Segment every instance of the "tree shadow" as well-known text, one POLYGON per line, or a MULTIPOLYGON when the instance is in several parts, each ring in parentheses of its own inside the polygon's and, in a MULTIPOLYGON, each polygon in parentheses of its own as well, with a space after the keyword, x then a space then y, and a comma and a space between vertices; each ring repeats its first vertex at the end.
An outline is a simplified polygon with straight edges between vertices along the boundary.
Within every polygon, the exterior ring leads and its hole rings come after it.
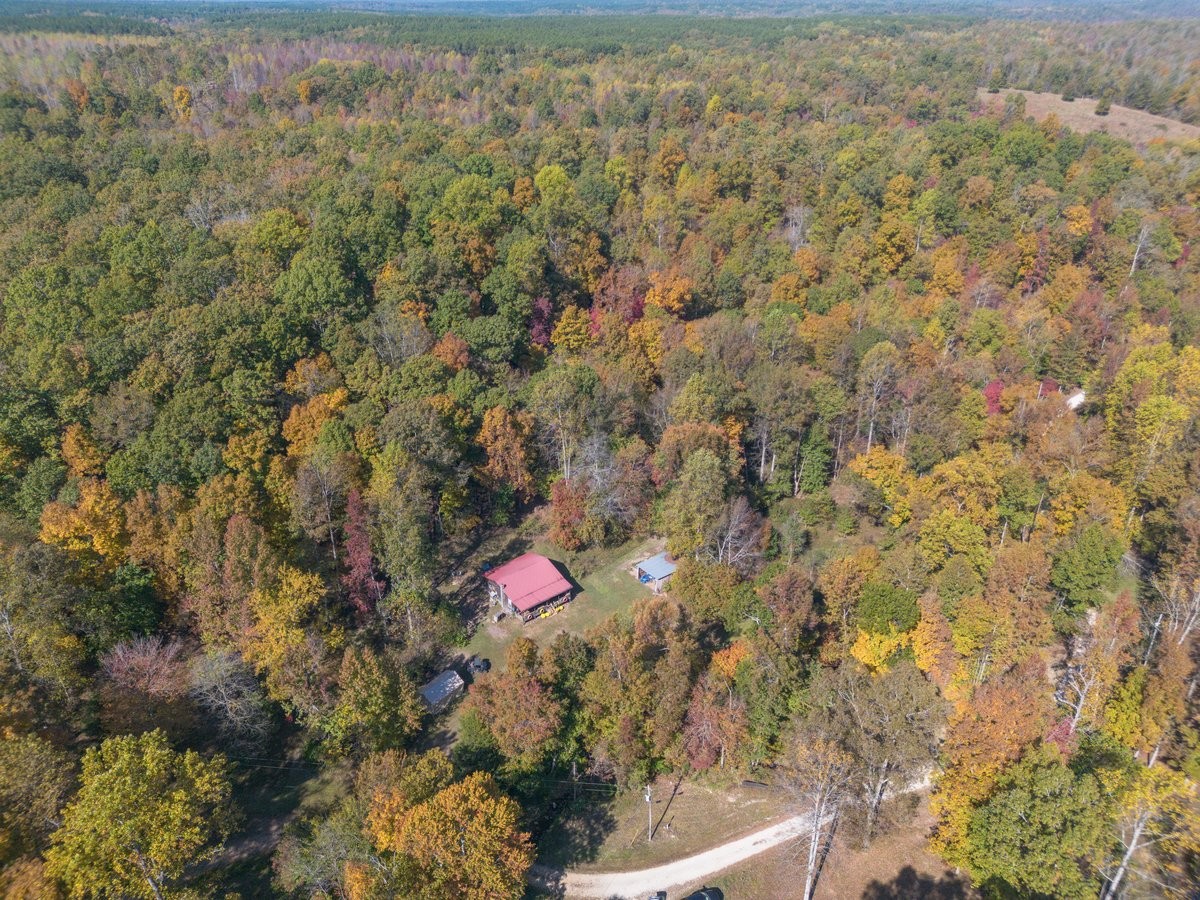
POLYGON ((318 774, 317 769, 305 759, 293 740, 258 751, 264 756, 233 756, 238 765, 234 781, 234 798, 241 816, 237 829, 227 840, 221 852, 212 859, 193 865, 188 873, 195 877, 195 883, 221 893, 234 888, 242 896, 271 896, 273 891, 272 856, 288 824, 301 814, 306 787, 318 774))
POLYGON ((483 545, 482 541, 476 542, 472 547, 458 555, 446 571, 451 572, 454 583, 452 590, 445 592, 446 599, 457 609, 462 620, 472 633, 487 622, 491 607, 481 565, 488 562, 493 568, 532 549, 532 539, 515 532, 502 544, 490 550, 482 561, 474 558, 483 545))
POLYGON ((682 793, 679 789, 682 783, 683 777, 681 773, 673 786, 671 794, 659 816, 654 826, 654 833, 656 834, 663 823, 676 796, 682 793))
POLYGON ((565 896, 565 871, 541 865, 536 863, 527 874, 527 888, 522 900, 562 900, 565 896))
POLYGON ((572 593, 572 599, 576 598, 583 590, 582 586, 572 574, 564 562, 552 559, 550 561, 562 577, 571 585, 572 593))
POLYGON ((616 827, 616 820, 612 813, 610 800, 601 796, 598 791, 589 789, 586 782, 580 782, 580 796, 566 803, 560 816, 545 831, 539 841, 541 852, 540 862, 545 870, 560 871, 582 863, 595 861, 605 840, 616 827))
POLYGON ((421 751, 438 749, 448 754, 453 750, 459 738, 458 732, 449 726, 449 720, 447 716, 443 715, 424 729, 416 745, 421 751))
POLYGON ((966 900, 975 896, 967 880, 947 870, 939 877, 918 872, 911 866, 905 866, 894 878, 886 882, 874 881, 869 884, 862 894, 862 900, 966 900))

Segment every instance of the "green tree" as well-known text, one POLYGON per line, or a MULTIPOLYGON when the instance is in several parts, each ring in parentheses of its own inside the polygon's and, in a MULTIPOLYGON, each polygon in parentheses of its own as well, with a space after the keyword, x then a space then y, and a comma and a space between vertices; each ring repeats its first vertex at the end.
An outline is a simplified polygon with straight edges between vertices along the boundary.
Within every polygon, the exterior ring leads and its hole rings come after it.
POLYGON ((235 257, 242 266, 255 275, 272 276, 282 271, 304 244, 308 233, 307 226, 291 211, 284 209, 274 209, 265 213, 240 237, 234 250, 235 257))
POLYGON ((476 174, 468 174, 450 184, 430 218, 430 229, 435 241, 435 252, 465 269, 478 278, 484 278, 496 259, 495 242, 504 212, 486 179, 476 174))
POLYGON ((1051 584, 1061 594, 1070 610, 1077 613, 1089 606, 1098 605, 1101 599, 1101 591, 1112 583, 1123 551, 1122 541, 1101 525, 1093 523, 1087 526, 1060 552, 1054 556, 1051 568, 1051 584))
POLYGON ((164 734, 158 730, 140 735, 110 738, 84 755, 80 791, 64 811, 62 827, 53 836, 53 845, 47 856, 52 873, 66 883, 72 897, 139 897, 161 899, 178 894, 176 886, 189 865, 214 857, 234 823, 230 805, 231 789, 225 759, 219 755, 208 761, 194 751, 176 752, 170 747, 164 734))
POLYGON ((885 582, 871 581, 864 586, 857 610, 858 622, 862 628, 872 633, 883 634, 893 630, 898 633, 906 632, 915 627, 919 619, 919 609, 915 593, 885 582))
POLYGON ((1096 866, 1106 848, 1114 811, 1095 776, 1089 773, 1077 774, 1063 762, 1055 748, 1045 747, 1035 751, 999 779, 994 795, 972 814, 968 832, 968 860, 977 881, 988 893, 1081 898, 1094 896, 1098 888, 1096 866))
POLYGON ((51 832, 61 825, 60 810, 72 790, 74 777, 71 757, 36 735, 16 735, 0 741, 0 838, 8 851, 38 852, 51 832))
POLYGON ((372 752, 400 748, 419 730, 424 710, 415 685, 391 653, 378 654, 370 648, 351 648, 344 654, 338 679, 339 689, 338 701, 331 712, 320 722, 335 752, 344 752, 356 743, 372 752))
POLYGON ((80 669, 86 658, 84 644, 73 626, 74 610, 82 601, 83 591, 75 584, 70 557, 42 543, 32 542, 11 552, 4 548, 0 555, 0 621, 4 622, 2 647, 6 666, 21 679, 51 688, 63 695, 69 695, 82 684, 80 669))
POLYGON ((594 399, 598 386, 598 378, 594 370, 585 365, 577 363, 547 368, 533 383, 530 407, 555 450, 563 478, 569 480, 572 476, 581 443, 587 432, 588 420, 594 409, 594 399))
POLYGON ((275 282, 274 295, 283 315, 267 321, 267 338, 277 350, 288 353, 304 350, 295 341, 307 331, 314 337, 320 336, 332 323, 337 316, 352 314, 356 311, 357 293, 337 254, 310 244, 294 256, 289 269, 275 282))
POLYGON ((728 477, 725 463, 709 450, 701 449, 692 453, 685 462, 678 481, 664 502, 661 514, 663 529, 666 534, 670 551, 676 556, 694 553, 703 547, 713 529, 717 526, 723 511, 727 494, 728 477))

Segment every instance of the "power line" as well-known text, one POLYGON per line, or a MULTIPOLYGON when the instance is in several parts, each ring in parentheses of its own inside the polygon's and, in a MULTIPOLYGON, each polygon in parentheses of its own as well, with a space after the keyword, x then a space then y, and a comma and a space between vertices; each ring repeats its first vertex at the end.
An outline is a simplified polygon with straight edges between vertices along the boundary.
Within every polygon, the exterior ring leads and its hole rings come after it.
POLYGON ((307 771, 319 771, 311 767, 280 766, 241 762, 239 765, 244 768, 267 769, 286 771, 296 771, 300 772, 307 771))

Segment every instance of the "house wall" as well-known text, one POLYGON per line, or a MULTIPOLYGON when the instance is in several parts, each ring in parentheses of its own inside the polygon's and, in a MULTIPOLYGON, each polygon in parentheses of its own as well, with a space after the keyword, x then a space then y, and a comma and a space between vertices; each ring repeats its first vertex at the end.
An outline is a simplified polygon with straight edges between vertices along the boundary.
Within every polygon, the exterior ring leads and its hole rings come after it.
POLYGON ((489 595, 499 601, 503 608, 511 612, 515 612, 515 609, 509 601, 502 586, 496 582, 488 580, 489 595))
POLYGON ((525 612, 521 612, 514 609, 514 613, 522 617, 523 622, 527 622, 539 617, 542 613, 548 609, 563 605, 569 601, 572 593, 568 591, 541 604, 525 612))

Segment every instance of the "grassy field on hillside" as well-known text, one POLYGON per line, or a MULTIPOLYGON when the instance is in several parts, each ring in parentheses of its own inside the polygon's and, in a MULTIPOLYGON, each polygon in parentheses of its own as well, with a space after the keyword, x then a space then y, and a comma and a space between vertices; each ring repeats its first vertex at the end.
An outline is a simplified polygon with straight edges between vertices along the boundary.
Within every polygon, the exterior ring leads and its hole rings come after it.
POLYGON ((1200 140, 1200 127, 1116 104, 1112 104, 1108 116, 1095 115, 1097 100, 1081 97, 1068 101, 1056 94, 1006 89, 996 95, 982 88, 978 93, 983 103, 1002 102, 1005 95, 1018 94, 1026 98, 1025 114, 1040 122, 1053 113, 1064 126, 1080 132, 1102 132, 1137 143, 1145 143, 1156 138, 1176 140, 1200 140))

